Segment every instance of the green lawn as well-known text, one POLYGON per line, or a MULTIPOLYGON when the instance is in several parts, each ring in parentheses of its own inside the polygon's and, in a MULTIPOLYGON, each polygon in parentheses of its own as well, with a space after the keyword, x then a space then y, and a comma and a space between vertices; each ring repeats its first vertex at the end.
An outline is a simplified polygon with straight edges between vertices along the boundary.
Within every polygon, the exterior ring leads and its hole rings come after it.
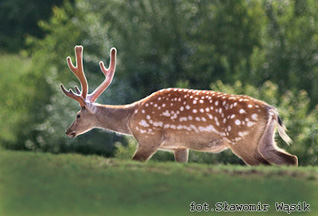
POLYGON ((94 156, 85 156, 73 154, 56 155, 43 153, 0 151, 0 215, 111 215, 262 215, 288 215, 284 213, 276 213, 274 205, 275 202, 296 203, 304 201, 311 204, 309 213, 296 213, 292 215, 318 215, 318 167, 254 167, 223 165, 218 166, 198 164, 179 164, 172 162, 153 162, 141 163, 124 160, 110 159, 94 156), (197 203, 208 202, 210 209, 218 202, 226 201, 230 204, 246 204, 255 203, 270 204, 269 213, 222 213, 210 212, 190 213, 190 204, 193 200, 197 203))

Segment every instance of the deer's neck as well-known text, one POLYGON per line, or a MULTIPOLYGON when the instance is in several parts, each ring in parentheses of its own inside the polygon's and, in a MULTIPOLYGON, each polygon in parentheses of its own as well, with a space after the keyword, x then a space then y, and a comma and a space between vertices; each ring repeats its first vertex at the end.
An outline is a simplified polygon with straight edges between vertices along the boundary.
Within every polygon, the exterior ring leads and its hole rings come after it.
POLYGON ((97 123, 97 127, 113 131, 118 133, 127 134, 131 134, 131 132, 129 126, 130 119, 137 105, 135 102, 134 104, 126 105, 106 105, 96 104, 96 111, 97 123))

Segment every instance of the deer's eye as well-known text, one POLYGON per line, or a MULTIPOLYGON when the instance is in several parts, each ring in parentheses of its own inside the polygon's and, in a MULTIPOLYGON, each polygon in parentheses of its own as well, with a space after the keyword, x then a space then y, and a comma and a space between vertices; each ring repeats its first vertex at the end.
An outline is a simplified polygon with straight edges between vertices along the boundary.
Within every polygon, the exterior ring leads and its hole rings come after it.
POLYGON ((78 113, 77 118, 78 119, 81 117, 78 113))

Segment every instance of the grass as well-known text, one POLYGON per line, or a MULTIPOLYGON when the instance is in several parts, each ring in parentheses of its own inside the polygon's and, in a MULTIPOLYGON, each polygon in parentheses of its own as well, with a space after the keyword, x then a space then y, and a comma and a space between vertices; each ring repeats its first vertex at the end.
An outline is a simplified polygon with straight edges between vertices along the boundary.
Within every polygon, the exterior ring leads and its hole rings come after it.
POLYGON ((108 159, 102 157, 71 154, 54 155, 46 153, 2 151, 0 153, 0 215, 153 215, 228 215, 229 213, 204 212, 194 213, 189 212, 191 202, 202 203, 207 202, 212 208, 217 202, 240 203, 270 203, 269 213, 230 213, 235 215, 283 215, 287 213, 276 213, 274 205, 275 202, 295 203, 305 201, 311 205, 311 212, 303 213, 303 215, 317 215, 318 209, 318 167, 254 167, 223 165, 216 166, 199 164, 179 164, 172 162, 155 162, 139 163, 126 160, 108 159))

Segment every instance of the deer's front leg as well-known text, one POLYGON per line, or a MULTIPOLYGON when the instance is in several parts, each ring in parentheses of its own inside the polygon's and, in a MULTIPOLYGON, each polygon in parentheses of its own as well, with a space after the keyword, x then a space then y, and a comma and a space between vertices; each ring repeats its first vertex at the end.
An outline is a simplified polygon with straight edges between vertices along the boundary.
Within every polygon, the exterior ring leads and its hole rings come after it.
POLYGON ((154 144, 156 145, 152 144, 146 143, 148 144, 140 143, 139 144, 136 151, 135 151, 134 155, 132 159, 138 161, 145 161, 147 160, 158 150, 159 146, 160 145, 154 144))
POLYGON ((188 161, 188 156, 189 150, 187 149, 176 149, 178 150, 174 150, 174 156, 176 161, 178 162, 187 163, 188 161))

